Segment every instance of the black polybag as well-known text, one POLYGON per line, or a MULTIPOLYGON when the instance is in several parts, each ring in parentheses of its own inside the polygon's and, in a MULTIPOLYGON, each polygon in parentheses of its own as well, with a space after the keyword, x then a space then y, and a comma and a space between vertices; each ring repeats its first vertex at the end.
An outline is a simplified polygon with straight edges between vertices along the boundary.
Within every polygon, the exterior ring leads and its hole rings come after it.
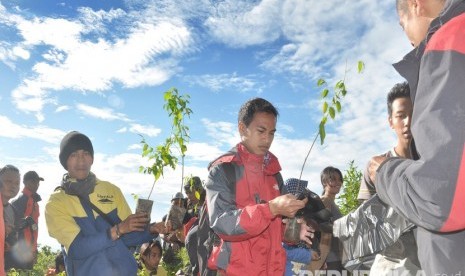
MULTIPOLYGON (((403 242, 398 238, 405 233, 403 237, 408 242, 415 242, 411 229, 415 226, 391 207, 381 201, 376 193, 372 198, 361 204, 356 210, 341 218, 335 221, 333 225, 333 235, 340 240, 343 246, 343 253, 342 262, 345 268, 351 271, 356 270, 369 270, 374 260, 376 254, 385 250, 396 243, 396 247, 403 242)), ((412 254, 416 256, 416 252, 399 252, 400 255, 412 254)))

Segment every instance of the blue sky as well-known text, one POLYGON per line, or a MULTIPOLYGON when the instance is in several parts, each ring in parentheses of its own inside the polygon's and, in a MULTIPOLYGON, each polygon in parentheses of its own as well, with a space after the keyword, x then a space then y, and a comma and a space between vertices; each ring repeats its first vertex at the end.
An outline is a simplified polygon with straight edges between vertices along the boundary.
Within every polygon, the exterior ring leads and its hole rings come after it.
MULTIPOLYGON (((217 1, 132 0, 124 1, 34 1, 13 0, 0 2, 0 164, 14 164, 24 173, 29 170, 35 170, 46 179, 38 190, 43 199, 41 209, 65 172, 58 160, 59 142, 68 131, 77 130, 91 137, 96 152, 93 168, 98 177, 116 183, 125 194, 132 208, 134 204, 131 194, 147 197, 153 180, 151 176, 138 173, 138 166, 148 163, 141 158, 140 133, 153 145, 161 144, 170 132, 170 121, 163 107, 163 92, 175 86, 182 94, 190 94, 190 107, 194 112, 187 122, 191 137, 186 158, 185 173, 207 178, 207 163, 237 143, 237 111, 242 103, 253 97, 263 97, 275 104, 280 112, 275 140, 271 149, 281 161, 284 178, 298 177, 306 153, 316 132, 321 115, 320 89, 315 85, 318 78, 324 78, 331 84, 344 77, 345 69, 348 93, 342 105, 342 112, 337 120, 328 124, 326 144, 314 147, 302 177, 309 180, 311 189, 320 193, 319 172, 329 164, 345 170, 352 159, 359 168, 364 167, 370 156, 384 152, 394 144, 395 136, 388 126, 385 100, 386 94, 395 83, 402 80, 390 65, 401 58, 411 47, 397 22, 393 0, 328 1, 280 0, 248 1, 233 0, 217 1), (362 75, 355 73, 358 59, 367 65, 362 75)), ((181 187, 181 169, 167 170, 164 177, 157 182, 152 198, 155 202, 152 218, 158 221, 168 209, 170 198, 181 187)), ((39 243, 58 248, 58 243, 47 235, 43 214, 40 220, 39 243)))

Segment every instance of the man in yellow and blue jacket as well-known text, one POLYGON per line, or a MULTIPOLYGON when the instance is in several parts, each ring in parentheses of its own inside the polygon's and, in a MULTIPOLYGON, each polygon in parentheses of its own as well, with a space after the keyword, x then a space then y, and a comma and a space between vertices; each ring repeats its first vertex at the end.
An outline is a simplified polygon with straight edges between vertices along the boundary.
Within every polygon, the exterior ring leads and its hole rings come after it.
POLYGON ((137 264, 129 247, 138 245, 151 240, 164 230, 162 223, 148 225, 149 219, 145 214, 132 214, 130 209, 120 189, 116 186, 108 182, 99 180, 90 170, 93 163, 93 147, 89 138, 81 133, 74 131, 67 134, 63 139, 60 146, 60 162, 68 172, 63 177, 61 185, 51 196, 45 208, 45 214, 48 231, 51 237, 55 238, 63 247, 67 275, 137 275, 137 264))

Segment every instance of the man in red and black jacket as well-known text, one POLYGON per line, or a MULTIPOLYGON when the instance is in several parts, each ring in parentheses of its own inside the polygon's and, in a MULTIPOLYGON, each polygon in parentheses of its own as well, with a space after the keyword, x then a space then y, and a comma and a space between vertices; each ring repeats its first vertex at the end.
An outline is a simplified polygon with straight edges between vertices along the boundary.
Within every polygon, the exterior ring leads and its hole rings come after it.
MULTIPOLYGON (((286 254, 282 246, 283 236, 283 226, 281 216, 293 217, 297 211, 305 206, 306 200, 297 200, 295 196, 290 194, 281 195, 278 182, 275 176, 281 169, 278 159, 269 151, 276 129, 276 124, 278 113, 274 106, 264 99, 257 98, 244 103, 239 112, 238 125, 241 141, 233 150, 212 162, 209 167, 210 172, 206 184, 206 199, 211 229, 221 238, 219 244, 215 244, 208 260, 208 268, 217 269, 221 274, 234 275, 283 275, 285 267, 286 254), (222 163, 230 163, 234 167, 235 183, 229 183, 228 173, 222 163)), ((310 229, 303 223, 300 238, 311 244, 310 238, 310 229)))
POLYGON ((374 181, 380 198, 418 226, 417 234, 418 254, 421 266, 427 275, 464 275, 465 269, 465 110, 465 0, 397 0, 397 9, 401 25, 414 48, 403 60, 395 65, 396 70, 409 82, 413 108, 411 130, 419 158, 414 160, 396 158, 376 157, 371 160, 370 178, 374 181))
POLYGON ((37 192, 40 181, 44 181, 44 178, 40 177, 35 171, 28 171, 23 177, 24 188, 20 197, 11 203, 16 211, 16 224, 19 229, 18 236, 17 250, 28 250, 26 255, 24 251, 20 254, 26 258, 23 260, 19 260, 14 268, 25 269, 32 269, 37 259, 37 249, 38 227, 38 219, 40 214, 38 202, 41 201, 41 197, 37 192), (31 255, 28 253, 32 253, 32 259, 31 255))

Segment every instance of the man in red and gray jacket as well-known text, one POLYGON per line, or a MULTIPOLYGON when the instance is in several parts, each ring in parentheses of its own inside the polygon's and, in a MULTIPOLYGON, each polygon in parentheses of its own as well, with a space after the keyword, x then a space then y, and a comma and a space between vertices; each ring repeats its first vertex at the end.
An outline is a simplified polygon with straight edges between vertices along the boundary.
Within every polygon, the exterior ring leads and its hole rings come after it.
MULTIPOLYGON (((238 127, 241 138, 241 142, 227 154, 220 157, 211 163, 209 176, 206 185, 206 198, 211 229, 221 238, 220 243, 215 245, 208 261, 209 268, 219 270, 220 274, 233 275, 283 275, 285 266, 286 255, 282 246, 283 236, 283 227, 281 216, 293 217, 297 211, 305 206, 306 201, 298 200, 291 194, 281 195, 276 175, 280 172, 281 168, 277 158, 269 151, 276 129, 276 124, 278 113, 274 106, 264 99, 258 98, 247 101, 239 110, 238 127), (230 163, 233 168, 235 183, 228 183, 230 179, 223 163, 230 163)), ((310 238, 310 229, 303 223, 300 238, 311 244, 310 238)))
POLYGON ((411 130, 419 160, 377 157, 371 160, 370 176, 374 181, 380 198, 418 226, 417 236, 418 256, 422 267, 427 275, 465 275, 465 129, 465 0, 397 0, 397 9, 401 25, 415 49, 394 67, 409 82, 413 107, 411 130))
MULTIPOLYGON (((30 253, 32 253, 33 258, 27 258, 24 260, 18 260, 16 268, 25 269, 32 269, 37 259, 37 249, 38 227, 38 219, 40 214, 38 202, 41 201, 41 197, 37 192, 40 182, 45 180, 34 171, 29 171, 24 174, 23 179, 24 188, 20 197, 11 203, 16 211, 16 216, 17 227, 19 227, 18 238, 18 245, 21 249, 26 250, 30 253)), ((22 252, 19 256, 29 255, 22 252)))

